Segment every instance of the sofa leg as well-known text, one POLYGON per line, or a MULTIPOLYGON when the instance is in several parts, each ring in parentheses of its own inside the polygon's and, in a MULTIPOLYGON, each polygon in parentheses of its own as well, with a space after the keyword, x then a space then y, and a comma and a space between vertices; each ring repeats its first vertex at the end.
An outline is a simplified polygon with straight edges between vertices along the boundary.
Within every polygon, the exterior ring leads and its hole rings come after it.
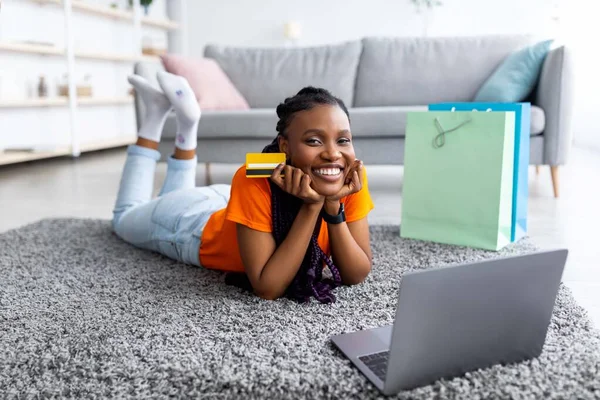
POLYGON ((536 165, 535 168, 536 175, 539 175, 540 173, 540 166, 538 165, 536 165))
POLYGON ((554 193, 554 197, 557 198, 559 197, 559 167, 557 166, 551 166, 551 175, 553 186, 554 193))
POLYGON ((210 170, 210 163, 205 163, 205 178, 206 186, 208 186, 212 184, 212 182, 210 170))

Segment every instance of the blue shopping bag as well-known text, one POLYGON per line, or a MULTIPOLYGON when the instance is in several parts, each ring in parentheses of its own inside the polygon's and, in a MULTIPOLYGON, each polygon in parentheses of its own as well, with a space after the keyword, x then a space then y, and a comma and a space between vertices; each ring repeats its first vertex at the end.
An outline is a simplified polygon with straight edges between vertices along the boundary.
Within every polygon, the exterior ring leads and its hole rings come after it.
POLYGON ((516 242, 527 234, 528 194, 528 173, 530 150, 530 130, 531 106, 529 102, 515 103, 492 103, 470 102, 460 102, 452 103, 438 103, 429 105, 429 110, 436 111, 499 111, 503 112, 510 111, 515 111, 515 143, 512 209, 511 241, 516 242))

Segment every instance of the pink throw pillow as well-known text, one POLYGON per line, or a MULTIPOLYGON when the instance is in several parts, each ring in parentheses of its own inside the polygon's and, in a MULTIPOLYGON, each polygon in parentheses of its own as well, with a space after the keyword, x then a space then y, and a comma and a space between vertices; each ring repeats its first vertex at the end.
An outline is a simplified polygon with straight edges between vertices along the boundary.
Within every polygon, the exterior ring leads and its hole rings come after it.
POLYGON ((172 54, 161 55, 161 59, 166 71, 186 78, 195 94, 196 97, 202 110, 246 110, 250 108, 247 102, 215 60, 207 58, 198 59, 194 59, 172 54))

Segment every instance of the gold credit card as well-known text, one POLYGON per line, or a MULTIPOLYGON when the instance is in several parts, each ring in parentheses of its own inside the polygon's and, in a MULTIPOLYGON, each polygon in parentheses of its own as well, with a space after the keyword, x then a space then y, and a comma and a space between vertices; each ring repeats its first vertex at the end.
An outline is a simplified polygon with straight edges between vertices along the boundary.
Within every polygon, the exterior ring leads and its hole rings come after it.
POLYGON ((276 166, 281 163, 286 161, 286 157, 285 153, 246 153, 246 177, 251 178, 261 178, 270 177, 276 166))

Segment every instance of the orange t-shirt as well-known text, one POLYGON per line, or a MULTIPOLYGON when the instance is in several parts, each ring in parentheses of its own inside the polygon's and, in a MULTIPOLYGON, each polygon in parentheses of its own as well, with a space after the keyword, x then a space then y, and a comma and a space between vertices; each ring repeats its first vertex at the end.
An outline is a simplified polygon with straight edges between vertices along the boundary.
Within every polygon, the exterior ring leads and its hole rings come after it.
MULTIPOLYGON (((266 232, 272 232, 271 189, 267 178, 246 178, 245 166, 241 166, 237 171, 232 181, 231 188, 231 195, 227 207, 216 212, 209 219, 202 233, 199 255, 201 265, 206 268, 232 272, 245 272, 239 251, 236 228, 236 222, 256 230, 266 232)), ((359 220, 367 216, 374 206, 369 192, 366 172, 363 168, 364 172, 362 190, 341 199, 344 204, 347 223, 359 220)), ((330 255, 329 237, 326 223, 322 223, 318 237, 318 243, 326 255, 330 255)))

